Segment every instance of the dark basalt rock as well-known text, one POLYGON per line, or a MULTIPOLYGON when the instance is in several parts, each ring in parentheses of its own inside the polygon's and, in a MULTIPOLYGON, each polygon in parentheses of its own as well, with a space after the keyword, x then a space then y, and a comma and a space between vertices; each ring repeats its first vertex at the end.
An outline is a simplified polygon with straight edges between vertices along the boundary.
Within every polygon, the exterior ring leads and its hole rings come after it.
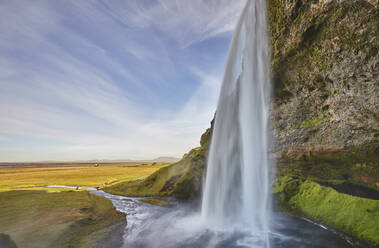
POLYGON ((376 140, 379 132, 377 93, 379 89, 378 74, 378 49, 379 45, 378 32, 378 1, 353 0, 347 1, 268 0, 268 15, 272 40, 272 68, 274 87, 274 97, 272 105, 272 122, 274 127, 275 151, 279 157, 293 150, 307 149, 338 148, 362 145, 376 140))
POLYGON ((10 237, 10 236, 6 234, 0 233, 0 247, 3 248, 17 248, 17 246, 14 242, 10 237))
POLYGON ((379 24, 378 1, 358 0, 344 1, 268 0, 268 15, 272 47, 272 71, 274 87, 274 95, 271 108, 272 112, 271 119, 273 127, 274 146, 272 150, 278 160, 279 173, 283 174, 290 173, 326 179, 338 179, 367 184, 375 188, 379 180, 379 114, 379 105, 377 93, 379 91, 378 70, 379 24))
POLYGON ((379 191, 369 188, 362 186, 344 182, 339 184, 332 183, 328 182, 319 182, 320 185, 330 187, 341 193, 348 194, 348 195, 371 199, 375 200, 379 200, 379 191))

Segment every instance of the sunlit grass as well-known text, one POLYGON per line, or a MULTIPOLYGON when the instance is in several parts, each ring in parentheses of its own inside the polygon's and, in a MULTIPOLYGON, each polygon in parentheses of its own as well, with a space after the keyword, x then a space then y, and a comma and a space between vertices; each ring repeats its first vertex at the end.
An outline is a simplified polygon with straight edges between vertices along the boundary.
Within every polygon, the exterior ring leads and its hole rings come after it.
POLYGON ((27 190, 29 191, 18 190, 16 191, 0 192, 0 233, 5 233, 20 247, 36 248, 51 247, 98 247, 92 243, 100 239, 104 239, 108 232, 116 228, 116 224, 125 220, 124 215, 116 211, 111 202, 105 198, 97 196, 85 191, 68 191, 57 193, 48 193, 44 191, 27 190))
POLYGON ((169 164, 141 164, 119 163, 117 164, 100 164, 99 166, 95 166, 95 164, 82 164, 36 165, 29 167, 22 166, 14 167, 0 168, 0 191, 4 191, 22 189, 44 189, 50 192, 63 191, 66 189, 47 189, 42 187, 49 185, 63 185, 72 186, 95 187, 114 184, 112 183, 134 180, 149 175, 159 169, 168 165, 169 164))

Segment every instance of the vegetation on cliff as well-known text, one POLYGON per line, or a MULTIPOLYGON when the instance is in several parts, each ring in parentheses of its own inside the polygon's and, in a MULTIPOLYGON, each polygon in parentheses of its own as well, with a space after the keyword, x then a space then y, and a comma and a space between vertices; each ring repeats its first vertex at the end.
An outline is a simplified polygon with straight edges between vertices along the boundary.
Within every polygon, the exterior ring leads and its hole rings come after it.
POLYGON ((279 177, 284 177, 276 187, 279 197, 279 203, 283 209, 305 216, 371 243, 378 244, 379 222, 379 204, 377 200, 353 196, 336 191, 331 187, 320 186, 315 181, 331 186, 335 184, 353 184, 378 190, 379 176, 378 110, 376 93, 378 89, 377 73, 378 69, 378 1, 362 0, 340 1, 306 0, 268 0, 268 15, 272 46, 272 68, 274 88, 274 94, 271 117, 275 144, 273 150, 277 159, 277 173, 279 177))
POLYGON ((366 0, 336 1, 310 0, 268 0, 268 15, 272 46, 272 67, 274 87, 274 96, 272 110, 272 118, 274 129, 274 135, 278 156, 295 151, 301 154, 305 149, 336 148, 362 145, 377 140, 379 128, 378 123, 377 93, 378 87, 377 81, 379 40, 378 33, 378 2, 366 0))
POLYGON ((376 200, 358 197, 338 192, 330 187, 325 187, 315 182, 297 177, 286 176, 281 178, 275 184, 274 191, 278 196, 278 202, 280 207, 285 210, 311 218, 328 226, 336 229, 359 239, 376 245, 379 244, 379 224, 379 201, 376 200))
POLYGON ((378 167, 379 155, 378 140, 370 143, 362 145, 336 149, 322 149, 318 150, 310 148, 299 155, 297 154, 284 155, 277 160, 277 174, 280 176, 290 175, 306 177, 316 180, 338 180, 357 184, 376 189, 379 176, 379 169, 378 167))

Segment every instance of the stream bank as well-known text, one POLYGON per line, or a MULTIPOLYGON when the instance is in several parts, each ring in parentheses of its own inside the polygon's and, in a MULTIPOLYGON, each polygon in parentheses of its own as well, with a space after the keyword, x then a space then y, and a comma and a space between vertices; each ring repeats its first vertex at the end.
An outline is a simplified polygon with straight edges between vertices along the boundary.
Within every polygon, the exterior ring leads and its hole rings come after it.
MULTIPOLYGON (((198 208, 191 203, 179 201, 173 198, 164 198, 168 204, 167 206, 152 205, 139 200, 147 198, 143 197, 129 197, 118 195, 113 195, 100 190, 88 189, 92 193, 107 198, 112 201, 117 210, 125 214, 128 223, 123 233, 124 243, 122 247, 144 248, 155 247, 179 248, 187 247, 209 248, 207 247, 226 248, 248 247, 259 244, 259 240, 247 230, 240 227, 234 226, 226 230, 211 231, 203 222, 199 215, 198 208)), ((273 219, 271 221, 272 231, 270 234, 270 239, 271 247, 288 248, 298 247, 317 248, 328 247, 332 248, 349 247, 353 247, 350 243, 342 238, 332 230, 330 230, 323 226, 305 219, 300 218, 275 210, 273 219)))
POLYGON ((51 192, 32 190, 18 190, 12 191, 0 192, 0 247, 37 248, 65 248, 69 247, 92 248, 118 247, 122 245, 122 235, 115 235, 121 230, 125 230, 125 215, 117 211, 109 200, 85 191, 73 191, 51 192))

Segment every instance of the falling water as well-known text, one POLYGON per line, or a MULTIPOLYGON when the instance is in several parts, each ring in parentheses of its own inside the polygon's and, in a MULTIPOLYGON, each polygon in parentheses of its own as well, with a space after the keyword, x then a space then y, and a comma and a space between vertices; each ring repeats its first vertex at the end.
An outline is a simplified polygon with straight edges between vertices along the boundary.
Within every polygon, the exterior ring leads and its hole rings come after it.
POLYGON ((240 18, 230 48, 223 83, 217 109, 207 168, 206 178, 202 204, 202 218, 211 229, 223 229, 233 227, 245 227, 259 240, 259 247, 269 247, 268 236, 268 225, 270 214, 269 169, 268 156, 268 114, 270 91, 270 85, 268 65, 268 41, 266 32, 265 0, 248 0, 240 18))
POLYGON ((134 247, 138 248, 153 247, 178 248, 186 247, 213 248, 235 248, 247 247, 262 248, 275 247, 289 248, 298 247, 316 248, 321 247, 353 247, 331 232, 308 222, 282 213, 271 214, 270 207, 268 148, 268 107, 270 100, 270 83, 267 64, 268 46, 265 21, 265 0, 248 0, 238 24, 231 45, 218 106, 211 144, 203 198, 201 217, 191 203, 177 202, 173 199, 168 199, 171 208, 149 205, 134 199, 113 195, 97 190, 91 192, 109 198, 120 212, 127 213, 127 224, 124 234, 124 247, 134 247), (273 224, 269 236, 269 222, 273 224))

